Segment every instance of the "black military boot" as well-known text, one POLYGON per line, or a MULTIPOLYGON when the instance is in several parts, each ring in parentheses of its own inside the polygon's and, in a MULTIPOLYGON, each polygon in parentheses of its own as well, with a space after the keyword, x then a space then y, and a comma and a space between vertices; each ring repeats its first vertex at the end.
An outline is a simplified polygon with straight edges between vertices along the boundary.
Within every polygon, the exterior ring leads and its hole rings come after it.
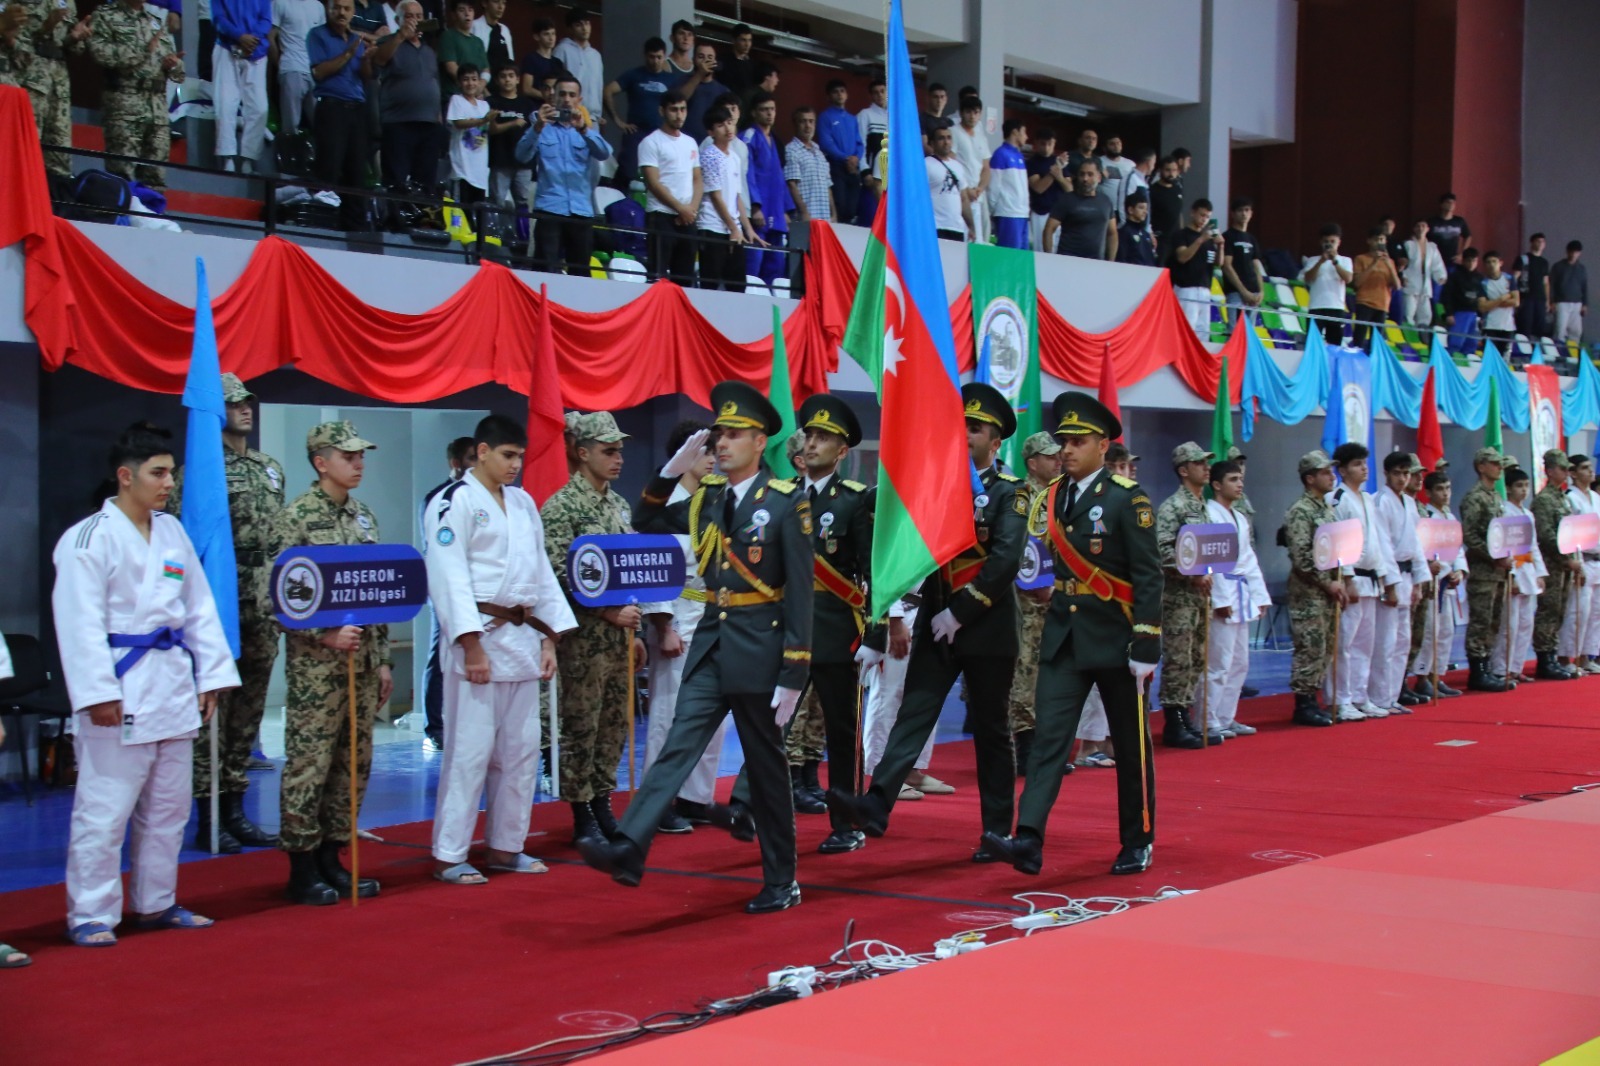
POLYGON ((335 904, 338 900, 338 893, 324 879, 314 852, 287 852, 291 868, 289 881, 284 894, 289 901, 303 905, 322 906, 335 904))
POLYGON ((814 797, 806 786, 803 776, 803 768, 799 766, 790 766, 790 773, 794 806, 797 813, 810 814, 822 814, 827 812, 826 803, 814 797))
POLYGON ((825 791, 820 784, 819 775, 819 760, 808 760, 802 764, 802 785, 818 803, 825 804, 825 791))
POLYGON ((590 804, 583 802, 571 802, 571 807, 574 819, 573 842, 575 846, 585 841, 599 843, 607 841, 606 836, 602 833, 590 804))
POLYGON ((1028 761, 1031 755, 1031 751, 1034 735, 1034 729, 1019 730, 1013 735, 1017 777, 1025 780, 1027 773, 1028 761))
POLYGON ((280 843, 277 834, 269 834, 253 823, 244 813, 243 793, 225 793, 220 796, 221 827, 241 845, 249 847, 275 847, 280 843))
POLYGON ((1188 720, 1186 707, 1168 706, 1163 708, 1165 718, 1162 742, 1164 746, 1187 749, 1200 749, 1203 745, 1202 739, 1194 731, 1188 720))
MULTIPOLYGON (((345 842, 324 841, 314 853, 317 865, 324 882, 332 887, 340 899, 349 899, 352 887, 352 877, 340 861, 339 853, 345 842)), ((363 899, 375 897, 380 891, 379 882, 371 878, 363 877, 359 879, 358 896, 363 899)))
POLYGON ((589 805, 600 833, 609 841, 614 842, 621 838, 620 828, 611 806, 611 793, 607 792, 596 796, 589 805))
POLYGON ((1467 686, 1469 691, 1493 692, 1507 692, 1513 687, 1502 677, 1489 672, 1486 657, 1469 658, 1469 674, 1467 686))
POLYGON ((1319 705, 1315 693, 1298 693, 1294 697, 1293 723, 1309 726, 1332 726, 1332 718, 1319 705))
POLYGON ((1536 652, 1536 679, 1545 679, 1566 680, 1575 679, 1580 676, 1579 672, 1566 664, 1554 652, 1536 652))
POLYGON ((211 848, 211 825, 209 795, 197 798, 198 816, 194 846, 198 850, 213 854, 238 854, 241 850, 241 842, 229 830, 226 805, 227 795, 221 795, 219 799, 219 812, 217 840, 219 845, 214 853, 211 848))

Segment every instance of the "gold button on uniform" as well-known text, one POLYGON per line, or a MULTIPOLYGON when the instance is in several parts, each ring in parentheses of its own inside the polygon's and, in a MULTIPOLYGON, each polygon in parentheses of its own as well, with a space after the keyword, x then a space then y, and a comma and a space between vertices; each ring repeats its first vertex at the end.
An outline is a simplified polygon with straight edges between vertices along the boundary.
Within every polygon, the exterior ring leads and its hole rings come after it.
POLYGON ((723 612, 719 612, 719 620, 724 620, 727 618, 727 614, 724 610, 723 612))
POLYGON ((1069 533, 1073 532, 1073 526, 1069 525, 1065 527, 1065 532, 1069 533))
POLYGON ((1078 609, 1077 604, 1069 605, 1069 612, 1075 613, 1078 609))

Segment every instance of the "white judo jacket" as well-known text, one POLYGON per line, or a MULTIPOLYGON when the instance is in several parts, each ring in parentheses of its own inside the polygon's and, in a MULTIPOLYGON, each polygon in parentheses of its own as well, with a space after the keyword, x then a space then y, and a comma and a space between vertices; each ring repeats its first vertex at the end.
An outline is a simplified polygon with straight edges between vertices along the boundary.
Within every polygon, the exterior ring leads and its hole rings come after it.
POLYGON ((1213 575, 1211 585, 1211 605, 1213 609, 1232 607, 1229 623, 1242 624, 1255 620, 1272 602, 1253 545, 1253 531, 1248 515, 1229 508, 1214 500, 1206 502, 1207 518, 1214 523, 1233 525, 1238 530, 1239 542, 1238 555, 1232 575, 1213 575))

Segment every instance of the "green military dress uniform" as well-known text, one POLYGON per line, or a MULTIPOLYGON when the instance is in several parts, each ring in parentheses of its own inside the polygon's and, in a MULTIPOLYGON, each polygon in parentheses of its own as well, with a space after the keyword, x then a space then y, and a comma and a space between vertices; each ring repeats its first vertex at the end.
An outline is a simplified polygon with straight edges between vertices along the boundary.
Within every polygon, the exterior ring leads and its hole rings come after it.
MULTIPOLYGON (((16 45, 32 54, 20 82, 29 94, 41 143, 67 146, 72 144, 70 80, 66 60, 67 55, 83 53, 86 42, 71 39, 69 33, 78 20, 75 0, 65 0, 63 15, 51 28, 45 29, 51 15, 57 11, 57 0, 15 0, 29 9, 16 45)), ((50 152, 45 154, 46 168, 51 174, 71 176, 70 156, 62 152, 50 152)))
MULTIPOLYGON (((165 10, 146 8, 142 2, 131 4, 126 0, 114 0, 95 10, 88 46, 91 55, 106 71, 106 82, 102 97, 102 118, 107 153, 165 162, 170 156, 170 117, 167 99, 167 82, 182 83, 185 73, 181 61, 168 72, 161 69, 162 59, 177 52, 175 43, 164 27, 165 10), (152 51, 152 39, 159 40, 152 51)), ((107 170, 155 187, 165 187, 164 168, 107 160, 107 170)))
MULTIPOLYGON (((1315 536, 1318 526, 1337 520, 1333 509, 1324 497, 1306 490, 1291 506, 1285 516, 1284 535, 1289 557, 1288 610, 1292 641, 1290 687, 1295 696, 1315 699, 1327 675, 1333 655, 1335 605, 1323 588, 1325 582, 1337 579, 1337 568, 1319 569, 1315 563, 1315 536)), ((1298 468, 1301 476, 1331 467, 1331 459, 1318 449, 1301 458, 1298 468)))
MULTIPOLYGON (((662 818, 726 714, 731 710, 744 753, 765 884, 790 885, 795 877, 795 829, 792 797, 782 735, 771 704, 778 688, 803 690, 810 669, 813 604, 812 524, 807 500, 790 481, 776 479, 762 468, 736 492, 723 474, 706 477, 688 500, 668 505, 676 477, 655 476, 634 509, 634 523, 639 532, 688 534, 706 584, 707 608, 693 635, 669 735, 620 822, 621 834, 645 856, 662 818)), ((770 403, 754 389, 738 383, 721 383, 710 393, 717 426, 777 433, 780 422, 770 403)))
MULTIPOLYGON (((1510 569, 1500 566, 1488 553, 1487 535, 1490 522, 1503 514, 1501 497, 1481 480, 1462 498, 1460 507, 1464 548, 1468 565, 1467 589, 1468 607, 1468 623, 1465 644, 1469 660, 1487 660, 1492 650, 1492 643, 1498 631, 1510 569)), ((1475 453, 1474 470, 1483 461, 1499 461, 1502 457, 1492 449, 1484 448, 1475 453)))
MULTIPOLYGON (((286 630, 287 699, 285 721, 286 757, 280 787, 280 843, 285 852, 308 852, 323 844, 347 844, 356 827, 349 823, 349 709, 347 653, 324 646, 325 629, 286 630)), ((380 533, 374 512, 351 496, 338 504, 316 483, 279 513, 276 538, 278 548, 379 543, 380 533)), ((365 791, 371 769, 373 725, 380 707, 380 667, 391 665, 387 625, 364 626, 354 658, 356 693, 358 808, 365 791)), ((307 454, 331 447, 343 452, 376 447, 358 436, 350 422, 321 423, 308 434, 307 454)))
MULTIPOLYGON (((1178 573, 1175 548, 1178 531, 1183 525, 1208 523, 1205 498, 1180 484, 1178 489, 1160 505, 1156 515, 1155 538, 1163 571, 1162 616, 1163 633, 1160 702, 1164 708, 1180 708, 1186 711, 1195 700, 1198 685, 1204 675, 1207 651, 1204 635, 1205 616, 1210 608, 1209 595, 1196 586, 1192 577, 1178 573)), ((1211 459, 1212 454, 1189 441, 1173 451, 1173 464, 1211 459)))
MULTIPOLYGON (((1550 573, 1544 590, 1538 597, 1533 630, 1533 646, 1542 668, 1548 671, 1559 651, 1558 639, 1565 615, 1571 573, 1563 564, 1570 561, 1571 556, 1560 551, 1558 536, 1561 519, 1575 513, 1565 485, 1558 486, 1554 478, 1550 478, 1535 497, 1531 509, 1535 522, 1540 552, 1550 573)), ((1557 449, 1545 452, 1544 461, 1568 469, 1572 466, 1566 455, 1557 449)))

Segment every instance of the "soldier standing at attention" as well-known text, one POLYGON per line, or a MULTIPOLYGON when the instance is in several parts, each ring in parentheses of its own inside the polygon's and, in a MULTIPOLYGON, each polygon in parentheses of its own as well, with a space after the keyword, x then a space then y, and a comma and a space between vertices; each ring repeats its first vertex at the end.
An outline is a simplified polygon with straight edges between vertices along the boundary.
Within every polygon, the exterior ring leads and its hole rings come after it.
POLYGON ((1292 644, 1290 688, 1294 696, 1293 722, 1306 726, 1332 726, 1332 715, 1320 708, 1318 699, 1331 661, 1334 635, 1334 604, 1344 604, 1347 593, 1336 568, 1321 569, 1316 565, 1314 545, 1317 528, 1336 519, 1326 496, 1333 490, 1335 478, 1332 460, 1320 448, 1301 457, 1297 466, 1304 493, 1289 507, 1282 530, 1289 557, 1288 607, 1292 644))
MULTIPOLYGON (((285 474, 279 461, 248 447, 248 435, 254 427, 253 395, 235 374, 227 373, 221 379, 227 417, 223 433, 225 471, 234 544, 239 606, 240 657, 236 662, 241 686, 220 696, 218 712, 219 853, 237 853, 241 847, 276 847, 279 838, 260 829, 245 814, 244 803, 251 752, 264 715, 268 687, 278 651, 279 627, 274 616, 270 592, 271 567, 276 553, 273 531, 285 500, 285 474)), ((210 796, 212 772, 208 738, 203 732, 195 745, 193 787, 199 810, 195 848, 210 850, 210 796)), ((184 473, 180 468, 169 511, 180 516, 184 473)))
MULTIPOLYGON (((349 822, 349 708, 347 662, 354 651, 357 737, 356 764, 358 808, 365 791, 371 768, 373 723, 394 688, 387 625, 286 631, 286 756, 280 788, 280 847, 288 853, 292 871, 286 894, 293 903, 328 906, 356 891, 362 899, 377 895, 380 883, 364 877, 356 887, 338 855, 357 828, 349 822)), ((378 544, 380 531, 372 510, 350 496, 364 476, 365 452, 377 446, 359 437, 350 421, 322 422, 308 433, 307 452, 319 479, 279 515, 277 547, 378 544)))
POLYGON ((634 515, 641 531, 688 534, 707 586, 707 609, 693 636, 670 732, 660 754, 629 804, 616 842, 579 840, 584 861, 626 886, 638 886, 656 827, 727 713, 732 711, 749 772, 755 828, 760 840, 764 888, 745 908, 750 914, 780 911, 799 904, 792 797, 786 772, 782 729, 793 716, 809 670, 813 599, 812 525, 806 500, 790 482, 774 479, 760 464, 769 435, 781 429, 779 413, 763 395, 744 383, 722 382, 711 390, 719 474, 705 477, 687 502, 667 503, 680 476, 694 464, 706 445, 707 433, 693 434, 647 487, 634 515))
MULTIPOLYGON (((1018 592, 1020 616, 1020 652, 1011 687, 1009 705, 1009 727, 1012 732, 1018 776, 1025 775, 1031 750, 1035 720, 1034 703, 1038 672, 1038 650, 1051 593, 1047 587, 1018 592)), ((1028 509, 1060 474, 1062 447, 1050 433, 1041 431, 1031 435, 1023 444, 1023 455, 1027 476, 1016 492, 1028 509)))
POLYGON ((1099 688, 1116 748, 1120 850, 1110 872, 1119 875, 1144 872, 1152 863, 1155 820, 1154 770, 1140 692, 1161 656, 1163 587, 1150 498, 1137 483, 1103 468, 1110 439, 1122 435, 1119 419, 1085 392, 1060 393, 1051 410, 1061 442, 1063 474, 1032 504, 1027 527, 1047 541, 1055 562, 1054 588, 1039 649, 1036 734, 1014 836, 985 832, 984 849, 1031 876, 1040 873, 1046 823, 1067 768, 1082 709, 1091 686, 1099 688))
MULTIPOLYGON (((144 0, 114 0, 93 12, 89 52, 107 73, 102 105, 106 152, 164 162, 170 155, 170 119, 167 101, 167 81, 182 83, 185 77, 181 54, 161 21, 146 10, 144 0)), ((165 188, 164 170, 158 166, 138 165, 122 161, 107 161, 107 170, 157 188, 165 188)))
MULTIPOLYGON (((665 605, 623 605, 587 609, 573 604, 578 629, 564 638, 557 650, 559 668, 560 772, 559 793, 572 806, 575 843, 618 839, 618 826, 610 801, 627 736, 629 645, 644 613, 661 613, 665 605)), ((549 497, 542 509, 546 550, 560 587, 569 588, 567 557, 573 541, 583 535, 615 535, 633 532, 626 502, 608 487, 622 472, 624 443, 628 435, 621 432, 610 412, 599 412, 575 418, 573 431, 578 466, 569 482, 549 497)))
MULTIPOLYGON (((1163 665, 1160 699, 1165 715, 1163 745, 1196 750, 1204 744, 1187 714, 1205 674, 1206 646, 1202 629, 1209 602, 1211 579, 1208 575, 1189 576, 1178 573, 1175 547, 1178 531, 1184 525, 1208 522, 1204 493, 1213 454, 1191 441, 1174 448, 1171 461, 1180 486, 1160 507, 1156 516, 1156 541, 1164 574, 1162 601, 1163 665)), ((1213 744, 1223 743, 1220 734, 1212 734, 1204 741, 1213 744)))
MULTIPOLYGON (((72 141, 70 83, 66 55, 83 53, 91 31, 91 15, 77 20, 75 0, 18 0, 18 6, 26 9, 26 21, 19 37, 21 44, 33 54, 21 82, 29 93, 41 143, 68 146, 72 141)), ((70 157, 64 152, 50 152, 45 155, 47 172, 71 178, 70 157)))
POLYGON ((1488 664, 1492 642, 1499 629, 1504 589, 1512 564, 1510 559, 1494 559, 1489 556, 1487 541, 1489 522, 1502 514, 1501 500, 1495 488, 1504 467, 1515 465, 1515 461, 1489 446, 1475 451, 1473 463, 1479 481, 1461 500, 1463 545, 1467 561, 1468 622, 1466 648, 1469 665, 1468 690, 1504 693, 1514 686, 1504 678, 1490 674, 1488 664))
MULTIPOLYGON (((1016 417, 1001 392, 986 384, 968 383, 962 387, 970 459, 979 473, 982 491, 972 498, 976 542, 932 574, 923 582, 902 707, 874 772, 872 786, 864 796, 856 797, 829 790, 829 808, 871 837, 885 834, 890 813, 922 748, 935 729, 942 707, 958 676, 964 675, 968 686, 968 714, 973 726, 982 829, 1003 835, 1011 830, 1016 772, 1008 716, 1009 693, 1018 655, 1018 613, 1015 583, 1026 541, 1026 514, 1016 491, 1021 479, 999 471, 995 461, 1001 442, 1016 431, 1016 417)), ((953 507, 966 507, 967 484, 953 476, 953 507)), ((973 861, 994 861, 981 842, 973 861)))
POLYGON ((1561 519, 1575 511, 1567 491, 1572 464, 1567 455, 1558 449, 1546 450, 1542 458, 1547 482, 1535 497, 1531 509, 1537 531, 1538 549, 1551 573, 1538 597, 1533 627, 1533 645, 1536 657, 1536 679, 1575 679, 1583 674, 1578 668, 1563 663, 1558 656, 1560 631, 1565 617, 1568 585, 1581 586, 1583 579, 1583 564, 1571 555, 1560 553, 1558 538, 1561 519))

